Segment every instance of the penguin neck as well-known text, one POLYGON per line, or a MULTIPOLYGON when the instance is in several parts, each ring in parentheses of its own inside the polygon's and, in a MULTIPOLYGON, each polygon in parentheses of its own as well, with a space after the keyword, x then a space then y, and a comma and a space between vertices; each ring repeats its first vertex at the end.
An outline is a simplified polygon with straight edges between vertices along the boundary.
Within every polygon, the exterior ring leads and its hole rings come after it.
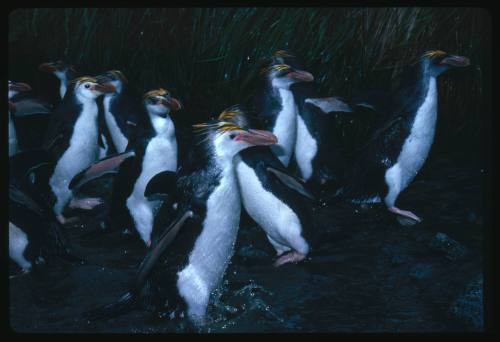
POLYGON ((66 73, 61 71, 56 71, 58 72, 55 72, 56 77, 60 80, 60 87, 59 92, 60 90, 60 95, 61 99, 65 97, 64 96, 67 90, 67 83, 68 79, 66 73))
POLYGON ((18 92, 13 90, 9 90, 8 94, 8 98, 9 100, 13 98, 14 96, 18 94, 18 92))
POLYGON ((438 100, 436 76, 430 76, 425 79, 426 85, 423 100, 418 107, 415 114, 412 125, 413 128, 412 131, 415 130, 421 131, 425 134, 429 134, 433 135, 437 116, 437 104, 438 100), (422 127, 421 129, 418 127, 422 127))
POLYGON ((109 105, 109 100, 112 98, 116 98, 122 94, 126 89, 125 85, 121 82, 114 81, 110 83, 115 87, 115 91, 111 93, 108 93, 104 95, 104 99, 108 101, 105 101, 105 106, 107 106, 109 105))
POLYGON ((172 136, 174 133, 174 126, 172 121, 169 115, 168 115, 164 118, 158 115, 152 113, 148 113, 150 123, 156 134, 157 135, 168 136, 172 136))
POLYGON ((98 111, 97 103, 96 103, 95 99, 90 99, 79 94, 76 94, 76 98, 77 102, 81 104, 83 106, 81 114, 85 116, 88 116, 93 118, 94 116, 97 117, 98 111))

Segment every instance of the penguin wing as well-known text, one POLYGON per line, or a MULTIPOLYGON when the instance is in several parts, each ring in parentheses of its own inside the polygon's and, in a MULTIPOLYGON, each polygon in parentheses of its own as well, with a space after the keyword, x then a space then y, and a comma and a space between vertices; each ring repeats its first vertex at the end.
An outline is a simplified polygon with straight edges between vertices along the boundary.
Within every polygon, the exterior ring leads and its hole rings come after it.
POLYGON ((309 103, 321 109, 323 113, 340 112, 353 112, 353 110, 349 104, 348 104, 342 99, 338 97, 330 97, 326 98, 309 98, 305 99, 305 103, 309 103))
POLYGON ((32 98, 26 98, 28 99, 23 99, 15 103, 15 107, 16 109, 14 113, 15 117, 22 117, 39 114, 51 114, 53 109, 52 105, 40 99, 32 98))
POLYGON ((172 242, 175 238, 187 219, 193 216, 193 212, 189 210, 178 217, 162 234, 158 241, 147 253, 140 265, 136 276, 129 290, 125 293, 116 301, 110 304, 85 312, 82 318, 89 321, 94 321, 112 318, 122 314, 130 310, 139 298, 142 289, 154 266, 165 250, 172 242))
POLYGON ((44 215, 44 211, 40 206, 40 205, 19 189, 15 186, 11 184, 9 184, 9 200, 13 201, 26 208, 39 215, 43 217, 44 215))
POLYGON ((136 287, 140 287, 143 284, 156 262, 166 249, 172 242, 177 235, 187 219, 193 217, 193 213, 191 210, 187 210, 175 220, 174 220, 170 226, 165 229, 165 230, 159 238, 157 242, 146 256, 140 265, 138 274, 136 280, 136 287))
POLYGON ((151 178, 147 185, 145 189, 144 196, 150 200, 155 199, 151 197, 154 197, 163 194, 168 194, 172 192, 175 188, 176 182, 176 173, 171 171, 165 171, 155 175, 155 176, 151 178))
POLYGON ((120 164, 129 158, 133 158, 135 155, 135 151, 129 151, 125 152, 104 158, 94 163, 76 175, 71 181, 69 185, 69 189, 73 189, 78 188, 92 180, 99 178, 104 175, 109 174, 118 173, 120 164))
POLYGON ((267 171, 275 176, 285 185, 291 189, 296 191, 302 195, 312 200, 317 200, 312 193, 308 190, 303 182, 281 170, 275 168, 270 166, 266 168, 267 171))

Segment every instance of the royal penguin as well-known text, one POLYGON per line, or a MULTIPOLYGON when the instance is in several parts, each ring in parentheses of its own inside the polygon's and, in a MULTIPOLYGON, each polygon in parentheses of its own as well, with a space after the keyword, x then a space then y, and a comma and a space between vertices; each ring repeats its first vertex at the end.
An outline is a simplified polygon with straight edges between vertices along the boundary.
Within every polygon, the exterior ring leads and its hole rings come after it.
POLYGON ((276 143, 277 139, 273 134, 267 131, 244 129, 235 124, 213 120, 205 124, 195 125, 197 133, 196 142, 176 174, 171 172, 164 172, 153 177, 146 188, 146 197, 165 192, 174 194, 176 206, 172 207, 172 201, 165 201, 156 216, 154 231, 163 231, 158 239, 153 239, 153 244, 143 261, 131 289, 117 302, 87 313, 85 317, 90 320, 109 318, 129 310, 133 304, 137 304, 144 287, 147 291, 158 311, 168 312, 172 318, 187 315, 189 321, 196 325, 206 323, 205 317, 210 295, 220 283, 233 253, 239 225, 241 202, 233 164, 233 157, 243 149, 257 145, 270 145, 276 143), (164 262, 157 262, 161 256, 164 262))
MULTIPOLYGON (((39 65, 39 70, 42 71, 54 74, 59 80, 59 90, 60 100, 64 99, 69 82, 80 75, 73 65, 64 62, 60 60, 59 61, 43 63, 39 65)), ((99 142, 100 148, 99 153, 99 157, 102 158, 114 152, 114 149, 110 148, 109 143, 111 140, 109 132, 104 121, 104 110, 98 100, 99 110, 99 127, 100 131, 99 142)))
POLYGON ((137 126, 143 111, 142 100, 141 95, 132 88, 123 73, 117 70, 111 70, 97 77, 100 84, 107 85, 112 85, 116 90, 115 92, 106 94, 103 98, 104 116, 104 120, 117 153, 121 153, 125 151, 128 145, 129 141, 133 137, 136 132, 137 126))
POLYGON ((60 84, 59 85, 59 91, 60 99, 62 100, 66 93, 68 87, 68 83, 79 75, 73 66, 60 60, 54 62, 41 63, 38 67, 40 71, 51 73, 55 75, 59 80, 60 84))
MULTIPOLYGON (((390 212, 410 219, 410 222, 421 222, 420 218, 412 212, 398 208, 395 204, 399 195, 413 180, 423 165, 428 155, 434 139, 437 118, 438 98, 437 77, 451 68, 464 67, 470 64, 469 59, 461 56, 451 55, 439 50, 425 52, 418 62, 411 67, 403 82, 401 87, 391 94, 390 99, 391 107, 386 109, 385 118, 376 129, 372 137, 359 154, 353 165, 347 185, 337 193, 355 203, 377 203, 383 201, 390 212)), ((375 102, 371 107, 377 111, 378 107, 375 102)), ((370 106, 370 103, 364 103, 363 106, 370 106)))
MULTIPOLYGON (((293 163, 300 177, 306 182, 322 189, 328 183, 337 186, 341 185, 344 172, 344 158, 342 152, 342 147, 339 137, 339 132, 335 130, 334 119, 334 113, 347 113, 353 111, 349 104, 344 100, 338 97, 321 97, 316 90, 313 82, 303 82, 294 84, 290 87, 297 107, 297 131, 294 149, 293 163)), ((294 68, 303 69, 300 60, 292 52, 280 50, 273 55, 275 59, 294 68)))
POLYGON ((9 101, 8 122, 8 127, 9 149, 9 156, 11 156, 18 152, 19 148, 18 138, 14 121, 13 114, 15 112, 16 108, 15 104, 9 100, 13 99, 12 98, 20 92, 24 92, 32 90, 28 84, 24 83, 17 82, 13 82, 9 80, 8 83, 8 97, 9 101))
POLYGON ((28 150, 17 154, 9 159, 9 256, 25 273, 37 266, 44 265, 47 257, 56 256, 73 263, 82 260, 69 253, 66 243, 61 234, 61 228, 50 207, 41 195, 43 190, 40 186, 39 177, 43 178, 43 174, 51 164, 50 156, 44 150, 28 150))
MULTIPOLYGON (((268 146, 256 146, 241 151, 233 160, 241 196, 243 207, 249 215, 265 232, 269 240, 276 251, 278 258, 273 265, 278 266, 291 262, 298 262, 306 258, 313 244, 314 236, 314 224, 312 218, 310 204, 314 198, 301 181, 291 176, 268 146), (309 198, 309 203, 305 198, 309 198)), ((234 123, 243 128, 251 127, 249 117, 239 107, 232 107, 220 114, 218 120, 234 123)))
POLYGON ((62 102, 58 105, 51 118, 46 136, 42 147, 50 152, 55 163, 54 170, 49 180, 50 189, 55 198, 53 210, 58 220, 63 224, 67 221, 63 215, 63 210, 68 203, 73 208, 89 209, 102 202, 98 199, 77 200, 73 198, 73 193, 68 187, 70 182, 75 175, 84 169, 97 159, 99 153, 98 144, 98 109, 95 98, 105 93, 114 92, 114 87, 110 85, 104 85, 98 84, 95 78, 85 76, 72 80, 62 102))
POLYGON ((69 188, 79 187, 90 179, 95 179, 109 172, 118 170, 114 183, 111 208, 108 217, 108 225, 122 228, 130 224, 134 225, 141 238, 149 248, 151 242, 151 232, 153 227, 154 209, 158 205, 157 201, 149 201, 144 196, 145 187, 151 178, 160 172, 169 171, 175 172, 177 168, 177 158, 178 150, 174 124, 169 115, 171 111, 177 111, 181 109, 181 104, 176 98, 172 97, 169 91, 162 88, 144 93, 144 112, 138 123, 136 135, 130 139, 125 153, 110 157, 95 163, 75 177, 69 188))
POLYGON ((293 69, 290 65, 280 63, 276 59, 271 59, 268 66, 264 68, 261 72, 263 76, 263 85, 254 99, 256 111, 262 120, 264 128, 272 132, 278 137, 278 143, 271 147, 272 150, 286 168, 288 166, 293 154, 297 131, 297 106, 294 100, 293 94, 290 89, 291 85, 298 82, 312 82, 314 79, 313 75, 306 71, 293 69))

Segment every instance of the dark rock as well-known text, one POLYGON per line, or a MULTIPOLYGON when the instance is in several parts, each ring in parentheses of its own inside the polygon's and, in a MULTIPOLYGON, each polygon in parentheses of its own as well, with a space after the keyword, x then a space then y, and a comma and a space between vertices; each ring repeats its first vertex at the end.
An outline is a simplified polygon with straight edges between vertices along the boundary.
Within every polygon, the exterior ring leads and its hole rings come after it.
POLYGON ((464 256, 467 252, 467 248, 443 233, 439 232, 435 236, 431 241, 429 247, 434 250, 444 253, 446 258, 452 261, 454 261, 464 256))
POLYGON ((239 249, 238 251, 238 255, 242 257, 251 258, 265 258, 270 256, 265 252, 252 246, 253 245, 247 245, 249 246, 244 246, 239 249))
POLYGON ((483 299, 483 275, 481 274, 468 284, 464 292, 458 296, 451 306, 449 311, 451 315, 472 330, 482 330, 484 326, 483 299))
POLYGON ((433 266, 431 264, 423 263, 418 263, 410 269, 410 276, 411 276, 416 279, 422 279, 427 278, 431 275, 433 270, 433 266))

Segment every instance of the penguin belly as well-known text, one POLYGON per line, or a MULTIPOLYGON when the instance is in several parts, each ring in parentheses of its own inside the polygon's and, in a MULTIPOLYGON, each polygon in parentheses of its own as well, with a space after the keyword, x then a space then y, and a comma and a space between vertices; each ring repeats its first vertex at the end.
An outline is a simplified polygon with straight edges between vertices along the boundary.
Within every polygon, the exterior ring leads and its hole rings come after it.
POLYGON ((313 174, 313 161, 318 151, 318 145, 316 141, 310 133, 304 121, 300 115, 297 115, 297 137, 295 147, 295 158, 297 162, 302 178, 306 181, 310 179, 313 174))
POLYGON ((297 107, 295 104, 292 92, 289 90, 279 89, 279 93, 281 98, 282 109, 277 115, 276 121, 274 126, 272 129, 273 134, 278 138, 278 143, 270 147, 273 152, 283 164, 284 166, 288 166, 293 152, 296 139, 297 125, 296 112, 297 114, 297 107))
POLYGON ((49 181, 50 186, 57 199, 53 208, 56 215, 60 215, 66 204, 72 199, 72 191, 68 188, 69 184, 74 176, 95 161, 98 155, 98 142, 97 137, 98 133, 97 124, 97 106, 94 102, 94 106, 84 105, 84 111, 76 121, 68 149, 63 154, 57 163, 54 172, 49 181))
POLYGON ((9 157, 17 153, 18 151, 18 142, 15 127, 9 111, 9 128, 8 132, 9 142, 9 157))
POLYGON ((170 141, 164 138, 154 137, 148 144, 142 162, 142 169, 140 174, 133 187, 132 193, 128 198, 126 202, 127 207, 134 221, 136 228, 142 239, 147 244, 150 240, 154 219, 154 215, 153 210, 157 202, 150 202, 144 197, 144 193, 146 186, 153 176, 164 171, 175 171, 177 167, 177 145, 175 141, 170 141))
POLYGON ((24 256, 24 253, 29 243, 27 234, 18 227, 11 222, 9 222, 9 257, 15 262, 23 269, 31 269, 32 265, 24 256))
POLYGON ((269 240, 279 255, 291 249, 293 249, 303 254, 309 253, 309 246, 302 234, 302 226, 299 218, 291 208, 272 193, 264 188, 253 168, 249 167, 239 155, 235 157, 236 171, 239 182, 241 196, 244 208, 248 213, 265 231, 269 240))
MULTIPOLYGON (((241 206, 236 181, 233 175, 225 175, 218 186, 208 198, 206 206, 206 214, 202 224, 202 231, 196 239, 193 249, 189 255, 188 263, 182 270, 178 272, 177 287, 180 295, 187 304, 187 314, 195 322, 203 321, 211 292, 217 287, 221 280, 234 250, 239 224, 241 206)), ((235 170, 229 170, 232 174, 235 170)))
POLYGON ((433 142, 437 115, 437 91, 435 77, 430 82, 429 88, 425 100, 417 111, 409 136, 406 139, 396 163, 386 171, 385 176, 386 183, 389 189, 387 194, 384 199, 387 206, 393 206, 400 192, 404 190, 415 177, 423 165, 427 157, 433 142))
POLYGON ((128 139, 120 129, 113 114, 110 112, 110 108, 112 96, 104 97, 105 118, 106 124, 107 125, 112 139, 118 153, 124 152, 128 144, 128 139))

